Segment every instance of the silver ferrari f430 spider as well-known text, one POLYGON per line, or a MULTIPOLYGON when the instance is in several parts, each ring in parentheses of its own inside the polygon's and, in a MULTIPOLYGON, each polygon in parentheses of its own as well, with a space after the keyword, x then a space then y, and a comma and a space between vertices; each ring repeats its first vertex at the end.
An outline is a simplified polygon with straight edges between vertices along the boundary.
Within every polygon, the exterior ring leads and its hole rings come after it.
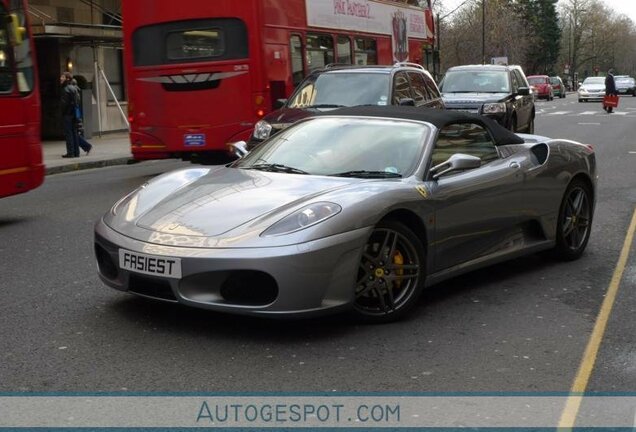
POLYGON ((242 158, 227 166, 194 167, 160 175, 123 198, 95 225, 95 249, 100 278, 110 287, 142 296, 219 311, 266 316, 297 316, 350 309, 366 320, 380 322, 398 319, 412 308, 424 288, 451 277, 501 261, 546 250, 559 259, 570 260, 580 257, 589 240, 596 196, 596 163, 592 146, 561 139, 514 134, 486 118, 472 114, 404 107, 358 107, 334 111, 301 121, 270 138, 242 158))

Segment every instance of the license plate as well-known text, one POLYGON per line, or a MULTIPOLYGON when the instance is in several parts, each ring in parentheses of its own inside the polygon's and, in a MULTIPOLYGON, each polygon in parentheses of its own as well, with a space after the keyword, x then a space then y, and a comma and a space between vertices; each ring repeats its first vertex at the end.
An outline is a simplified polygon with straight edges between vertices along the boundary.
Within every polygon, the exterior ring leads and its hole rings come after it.
POLYGON ((119 264, 122 269, 138 273, 149 275, 180 279, 182 277, 181 266, 181 260, 177 258, 150 255, 133 252, 123 249, 119 249, 119 264))
POLYGON ((205 134, 185 134, 184 137, 184 145, 190 147, 200 147, 205 146, 206 142, 206 138, 205 134))

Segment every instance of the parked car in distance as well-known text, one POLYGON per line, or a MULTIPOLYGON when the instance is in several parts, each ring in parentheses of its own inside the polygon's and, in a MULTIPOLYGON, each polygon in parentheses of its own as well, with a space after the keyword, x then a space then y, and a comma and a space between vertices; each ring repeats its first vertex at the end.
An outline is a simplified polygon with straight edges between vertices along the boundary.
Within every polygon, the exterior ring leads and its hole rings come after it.
POLYGON ((561 78, 557 76, 553 76, 555 77, 550 77, 550 83, 553 89, 553 94, 554 96, 558 96, 560 98, 565 98, 566 96, 566 88, 561 78))
POLYGON ((444 109, 444 104, 437 85, 431 75, 421 65, 410 63, 398 63, 394 65, 382 66, 378 65, 368 66, 333 65, 313 72, 301 82, 288 100, 278 100, 279 108, 266 116, 256 124, 247 146, 250 149, 299 120, 322 112, 344 107, 368 105, 382 106, 397 105, 444 109))
POLYGON ((592 100, 602 100, 605 95, 605 77, 587 77, 580 86, 578 90, 578 102, 586 102, 592 100))
POLYGON ((621 76, 619 77, 615 77, 615 83, 618 94, 622 94, 636 96, 636 81, 633 77, 625 76, 621 76))
POLYGON ((449 68, 440 86, 444 103, 447 109, 481 114, 493 119, 506 128, 513 131, 525 131, 529 133, 534 133, 534 124, 535 112, 534 99, 524 73, 520 66, 508 65, 463 65, 449 68))
POLYGON ((547 75, 532 75, 527 77, 529 83, 537 88, 538 93, 537 97, 541 99, 553 100, 554 96, 553 89, 551 84, 550 79, 547 75))

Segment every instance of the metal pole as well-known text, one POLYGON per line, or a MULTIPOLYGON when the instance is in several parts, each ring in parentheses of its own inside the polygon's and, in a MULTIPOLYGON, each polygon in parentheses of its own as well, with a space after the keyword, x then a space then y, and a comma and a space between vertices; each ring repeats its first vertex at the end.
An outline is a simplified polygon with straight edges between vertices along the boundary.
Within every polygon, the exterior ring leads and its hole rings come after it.
POLYGON ((99 70, 103 79, 106 84, 107 88, 109 91, 115 102, 124 121, 128 129, 130 129, 130 125, 126 115, 123 110, 111 86, 108 81, 107 77, 106 77, 104 72, 100 67, 99 70))
POLYGON ((485 8, 486 0, 482 0, 482 64, 485 64, 486 57, 485 56, 485 21, 486 17, 485 8))
POLYGON ((94 65, 94 81, 97 106, 98 122, 98 133, 101 138, 102 132, 102 128, 101 107, 101 103, 99 79, 99 68, 97 60, 95 60, 94 65))
MULTIPOLYGON (((441 73, 441 38, 440 17, 438 13, 437 18, 437 69, 434 71, 436 75, 435 77, 437 81, 438 80, 441 73)), ((435 60, 435 51, 433 54, 435 60)))

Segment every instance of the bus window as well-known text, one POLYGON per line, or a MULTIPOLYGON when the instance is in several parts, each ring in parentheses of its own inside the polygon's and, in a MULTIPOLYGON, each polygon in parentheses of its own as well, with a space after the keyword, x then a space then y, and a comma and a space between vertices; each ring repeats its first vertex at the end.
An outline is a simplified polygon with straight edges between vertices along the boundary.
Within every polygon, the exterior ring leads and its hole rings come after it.
POLYGON ((377 47, 375 39, 365 38, 355 38, 355 65, 377 65, 377 47))
POLYGON ((337 63, 342 64, 352 64, 352 60, 351 56, 352 52, 351 45, 351 41, 348 36, 344 36, 340 35, 342 36, 338 36, 338 49, 337 53, 338 57, 337 63))
POLYGON ((34 87, 35 78, 29 35, 26 29, 26 20, 24 15, 24 11, 20 10, 11 15, 14 28, 13 31, 19 36, 15 38, 15 45, 13 51, 17 75, 16 75, 19 92, 23 95, 31 93, 34 87))
POLYGON ((8 31, 6 27, 7 23, 7 16, 0 3, 0 93, 11 93, 13 86, 13 78, 10 55, 9 51, 10 47, 9 42, 8 31))
POLYGON ((172 32, 167 35, 166 46, 167 56, 169 60, 177 60, 203 58, 218 57, 224 54, 225 46, 224 39, 225 35, 222 29, 211 29, 191 30, 172 32))
POLYGON ((304 77, 304 72, 302 52, 302 38, 298 35, 292 35, 290 38, 290 51, 291 59, 292 77, 292 81, 295 88, 303 79, 304 77))
POLYGON ((133 54, 135 66, 146 66, 179 63, 199 62, 209 60, 215 61, 248 58, 248 41, 246 24, 241 20, 233 18, 209 19, 171 22, 147 26, 137 29, 133 35, 133 54))
POLYGON ((307 34, 307 53, 309 69, 312 70, 323 68, 328 64, 334 63, 334 43, 331 35, 307 34))

